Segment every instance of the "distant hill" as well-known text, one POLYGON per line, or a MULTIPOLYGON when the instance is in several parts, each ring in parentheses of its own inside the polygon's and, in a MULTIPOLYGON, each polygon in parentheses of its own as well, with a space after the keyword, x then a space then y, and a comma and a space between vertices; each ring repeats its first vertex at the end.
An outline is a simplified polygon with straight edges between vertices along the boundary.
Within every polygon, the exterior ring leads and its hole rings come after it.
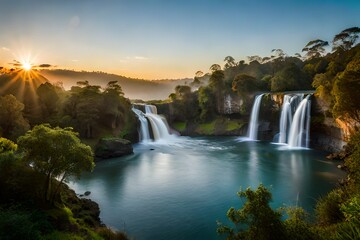
POLYGON ((131 99, 154 100, 162 100, 167 98, 170 93, 174 92, 174 88, 178 85, 183 85, 191 82, 194 80, 189 78, 185 79, 167 80, 147 80, 130 78, 114 74, 110 74, 102 72, 93 72, 79 71, 55 69, 56 70, 41 70, 41 74, 45 77, 52 83, 61 82, 66 90, 70 89, 72 85, 73 87, 79 81, 87 81, 93 85, 99 85, 104 88, 109 81, 118 81, 121 86, 124 93, 126 97, 131 99))
POLYGON ((31 100, 36 99, 36 89, 43 83, 49 81, 43 76, 36 71, 32 71, 28 72, 24 70, 17 70, 15 71, 11 71, 6 73, 4 72, 0 72, 0 96, 10 94, 14 95, 18 100, 22 102, 31 100))

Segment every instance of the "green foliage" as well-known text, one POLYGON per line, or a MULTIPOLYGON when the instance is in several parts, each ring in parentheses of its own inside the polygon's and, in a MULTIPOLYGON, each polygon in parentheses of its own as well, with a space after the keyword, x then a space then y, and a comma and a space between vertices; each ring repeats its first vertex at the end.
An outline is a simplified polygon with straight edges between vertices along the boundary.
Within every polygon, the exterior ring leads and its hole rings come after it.
POLYGON ((198 92, 198 98, 199 106, 201 110, 200 115, 200 119, 203 121, 205 121, 214 117, 216 110, 216 102, 214 94, 211 88, 207 86, 203 87, 201 87, 198 92))
POLYGON ((346 202, 342 204, 340 209, 344 215, 346 221, 351 222, 360 223, 360 193, 359 193, 353 197, 346 202))
POLYGON ((240 95, 246 95, 254 92, 259 90, 259 81, 255 78, 251 76, 245 74, 241 74, 236 76, 232 83, 232 90, 235 91, 240 95))
POLYGON ((285 211, 287 213, 288 217, 284 222, 285 232, 286 230, 286 239, 297 240, 315 240, 320 239, 320 236, 316 233, 311 225, 308 221, 308 215, 302 208, 298 207, 289 207, 291 208, 286 208, 285 211))
POLYGON ((271 87, 271 91, 277 92, 280 91, 303 90, 311 89, 310 82, 308 78, 301 70, 301 69, 294 64, 290 64, 290 65, 284 68, 275 75, 272 80, 271 87))
POLYGON ((215 120, 209 123, 205 123, 199 124, 198 128, 196 130, 197 133, 205 135, 210 135, 214 134, 215 126, 216 121, 215 120))
POLYGON ((234 224, 234 228, 218 223, 217 233, 222 234, 227 235, 227 239, 284 239, 285 237, 284 227, 281 221, 281 213, 276 211, 272 210, 269 204, 272 198, 271 194, 261 183, 255 191, 249 188, 244 191, 240 190, 238 196, 247 200, 244 204, 242 208, 238 209, 232 207, 228 210, 227 215, 228 219, 234 224))
POLYGON ((344 192, 340 189, 335 189, 323 197, 318 200, 317 203, 315 211, 316 212, 317 222, 322 225, 329 225, 333 224, 338 223, 344 220, 344 215, 340 209, 343 202, 346 196, 345 196, 344 192))
POLYGON ((175 87, 175 93, 174 93, 169 96, 172 102, 172 112, 173 118, 177 121, 185 121, 187 122, 191 121, 195 121, 198 117, 199 113, 198 105, 199 106, 197 93, 191 91, 191 87, 186 85, 179 85, 175 87))
POLYGON ((346 150, 349 154, 347 158, 345 160, 345 165, 347 168, 349 178, 348 180, 350 184, 349 188, 352 188, 358 191, 360 191, 360 170, 359 172, 360 166, 360 131, 359 131, 354 134, 351 137, 347 145, 346 150))
POLYGON ((186 128, 186 123, 184 122, 175 122, 174 121, 173 126, 177 131, 184 131, 186 128))
POLYGON ((17 145, 15 143, 8 139, 0 137, 0 154, 8 152, 12 152, 17 150, 17 145))
POLYGON ((12 95, 7 95, 3 96, 0 96, 0 136, 8 138, 12 140, 16 140, 16 138, 26 132, 29 128, 28 122, 24 119, 22 111, 24 110, 24 105, 20 102, 12 95))
POLYGON ((223 98, 225 84, 224 77, 224 71, 223 71, 220 69, 216 70, 214 70, 211 75, 209 81, 209 87, 215 97, 216 101, 216 107, 217 113, 221 113, 223 108, 223 103, 224 99, 223 98))
POLYGON ((37 88, 36 92, 39 98, 42 109, 43 117, 45 119, 55 114, 58 110, 58 104, 59 98, 58 93, 58 89, 53 85, 48 82, 42 84, 37 88))
POLYGON ((65 100, 62 109, 61 126, 70 126, 77 130, 82 138, 93 138, 101 136, 101 129, 106 129, 110 134, 117 135, 122 131, 124 136, 130 132, 136 132, 136 119, 131 109, 131 104, 129 100, 125 98, 121 87, 117 81, 110 81, 102 93, 99 86, 90 85, 87 81, 83 82, 79 82, 78 86, 72 87, 69 96, 65 100))
POLYGON ((98 235, 99 235, 105 239, 110 240, 127 240, 128 238, 126 234, 122 232, 114 231, 110 229, 105 227, 100 227, 102 228, 98 228, 97 231, 98 235))
POLYGON ((359 221, 355 223, 353 222, 344 222, 338 225, 335 233, 333 239, 338 240, 349 240, 360 239, 360 225, 359 221))
POLYGON ((53 198, 56 193, 51 188, 51 178, 62 177, 59 186, 64 179, 69 176, 73 176, 80 177, 81 171, 90 171, 94 168, 93 154, 90 147, 80 142, 77 133, 73 132, 71 128, 67 128, 63 129, 58 127, 52 129, 48 124, 35 126, 31 131, 29 131, 18 139, 19 148, 24 152, 24 160, 28 163, 32 165, 34 169, 46 175, 45 189, 44 193, 46 200, 50 200, 50 195, 53 194, 53 198))
POLYGON ((40 239, 41 237, 40 227, 37 222, 34 221, 32 214, 24 211, 9 209, 11 210, 0 209, 0 239, 7 240, 27 239, 30 240, 34 239, 35 240, 40 239))
POLYGON ((240 128, 241 126, 241 124, 240 123, 236 121, 231 121, 231 120, 227 122, 226 131, 232 131, 240 128))
POLYGON ((336 79, 333 90, 333 94, 335 95, 335 104, 333 109, 333 113, 334 113, 336 117, 342 117, 344 118, 349 117, 356 120, 358 122, 360 122, 360 98, 357 96, 360 96, 360 58, 351 61, 347 66, 344 72, 338 77, 336 79))

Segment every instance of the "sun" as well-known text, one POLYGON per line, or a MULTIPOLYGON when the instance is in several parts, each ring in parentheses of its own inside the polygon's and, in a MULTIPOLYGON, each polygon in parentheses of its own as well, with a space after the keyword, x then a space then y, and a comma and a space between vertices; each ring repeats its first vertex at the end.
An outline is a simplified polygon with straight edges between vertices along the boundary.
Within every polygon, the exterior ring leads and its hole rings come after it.
POLYGON ((27 71, 31 70, 32 66, 29 62, 25 62, 22 64, 22 68, 27 71))

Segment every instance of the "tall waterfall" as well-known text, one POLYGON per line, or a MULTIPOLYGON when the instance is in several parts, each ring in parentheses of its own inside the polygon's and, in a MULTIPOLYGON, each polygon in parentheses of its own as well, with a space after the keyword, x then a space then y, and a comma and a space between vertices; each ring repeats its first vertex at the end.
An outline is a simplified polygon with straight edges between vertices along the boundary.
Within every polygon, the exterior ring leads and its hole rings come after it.
POLYGON ((145 142, 151 140, 150 136, 150 132, 151 130, 154 140, 156 141, 169 138, 173 135, 170 134, 170 129, 165 118, 164 117, 157 114, 157 110, 156 106, 152 105, 144 105, 145 111, 145 113, 138 109, 133 108, 133 110, 138 117, 140 121, 141 125, 140 126, 140 141, 145 142), (150 124, 151 128, 149 128, 149 126, 148 121, 150 124))
POLYGON ((140 126, 139 137, 140 141, 145 142, 149 141, 151 139, 150 136, 149 127, 147 119, 144 113, 140 110, 133 107, 132 110, 137 116, 140 122, 140 126))
POLYGON ((298 106, 303 99, 304 98, 304 94, 296 94, 294 95, 288 94, 284 96, 281 114, 280 120, 280 124, 279 128, 280 130, 279 139, 278 143, 287 143, 288 141, 288 134, 293 118, 293 116, 298 106))
POLYGON ((311 103, 310 99, 311 95, 307 95, 306 99, 303 94, 289 95, 284 96, 280 120, 280 130, 279 143, 287 143, 291 147, 309 147, 309 145, 310 117, 311 103))
POLYGON ((261 94, 256 96, 252 109, 250 120, 250 122, 248 132, 248 137, 253 140, 257 140, 258 130, 258 118, 261 101, 263 94, 261 94))

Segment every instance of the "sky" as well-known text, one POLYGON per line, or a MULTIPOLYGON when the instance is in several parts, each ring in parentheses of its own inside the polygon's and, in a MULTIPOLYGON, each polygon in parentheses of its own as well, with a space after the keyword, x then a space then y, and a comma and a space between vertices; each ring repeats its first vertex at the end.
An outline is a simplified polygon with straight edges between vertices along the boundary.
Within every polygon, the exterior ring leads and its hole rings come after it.
POLYGON ((149 79, 161 79, 193 77, 196 71, 208 72, 211 65, 215 63, 222 65, 225 57, 230 55, 237 60, 246 60, 246 56, 258 55, 263 57, 271 55, 271 50, 279 48, 289 55, 300 53, 302 48, 311 40, 320 39, 331 42, 336 34, 349 27, 360 27, 360 0, 354 0, 201 0, 45 0, 0 0, 0 66, 7 67, 15 61, 29 61, 32 65, 48 64, 56 68, 93 71, 101 71, 131 77, 149 79))

